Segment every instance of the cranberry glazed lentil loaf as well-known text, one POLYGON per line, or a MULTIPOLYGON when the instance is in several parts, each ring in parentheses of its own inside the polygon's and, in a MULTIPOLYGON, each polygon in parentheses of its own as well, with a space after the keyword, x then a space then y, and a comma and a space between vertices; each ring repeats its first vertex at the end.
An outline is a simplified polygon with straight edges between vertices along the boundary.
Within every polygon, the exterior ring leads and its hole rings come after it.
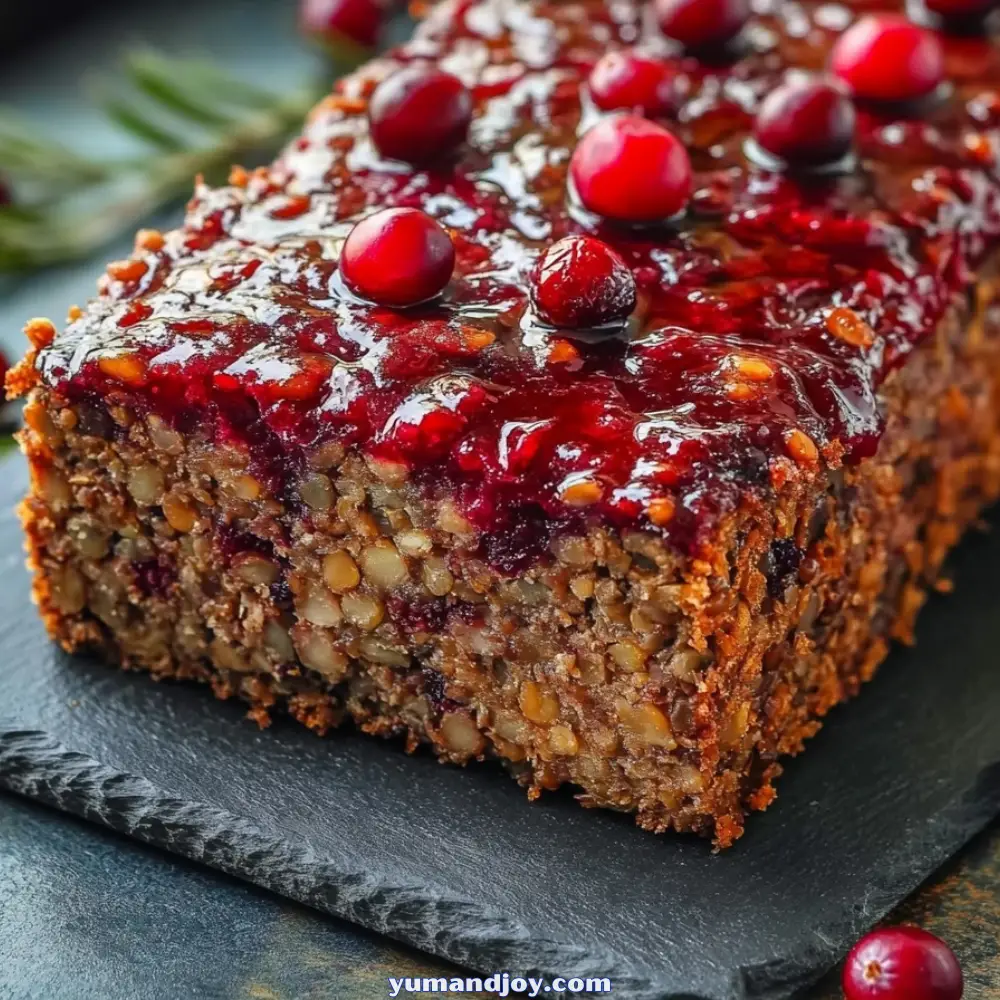
POLYGON ((95 300, 59 331, 45 319, 28 324, 32 350, 7 381, 11 394, 28 396, 22 440, 33 482, 23 508, 36 598, 49 631, 67 650, 96 649, 122 666, 211 684, 218 697, 243 696, 261 726, 279 709, 321 733, 349 718, 365 731, 429 745, 444 761, 499 757, 533 796, 570 782, 584 804, 632 811, 647 830, 698 830, 725 847, 742 833, 745 810, 769 804, 780 755, 797 752, 825 713, 871 676, 894 637, 904 641, 950 547, 1000 490, 1000 312, 993 254, 1000 236, 1000 190, 995 161, 1000 119, 1000 57, 984 26, 955 25, 925 9, 923 28, 896 13, 831 4, 697 0, 451 0, 434 9, 412 41, 340 82, 277 162, 213 190, 199 184, 181 229, 139 233, 133 258, 110 265, 95 300))

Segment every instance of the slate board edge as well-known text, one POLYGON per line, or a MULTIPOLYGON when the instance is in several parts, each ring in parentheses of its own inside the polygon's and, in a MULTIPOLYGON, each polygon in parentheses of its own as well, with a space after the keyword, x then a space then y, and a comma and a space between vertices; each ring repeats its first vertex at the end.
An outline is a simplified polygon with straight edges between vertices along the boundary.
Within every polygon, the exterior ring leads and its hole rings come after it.
POLYGON ((170 796, 146 779, 110 767, 87 755, 67 748, 46 733, 0 720, 0 787, 252 883, 470 969, 488 974, 500 970, 516 970, 539 977, 610 977, 616 995, 639 1000, 749 1000, 721 977, 708 993, 681 993, 657 980, 655 970, 640 970, 613 952, 546 938, 470 899, 427 893, 419 884, 398 885, 339 870, 307 850, 264 835, 251 821, 215 807, 170 796))
POLYGON ((267 837, 245 818, 203 804, 170 797, 147 780, 107 766, 89 756, 66 748, 44 732, 27 730, 0 720, 0 786, 298 901, 483 974, 506 968, 544 976, 609 976, 617 994, 639 1000, 785 1000, 814 982, 843 956, 840 949, 828 941, 856 937, 875 923, 1000 812, 1000 761, 983 768, 973 788, 966 789, 928 825, 913 830, 900 844, 885 872, 873 883, 864 909, 844 925, 816 929, 816 947, 792 960, 773 961, 740 969, 734 978, 721 975, 704 993, 681 992, 658 978, 655 970, 640 970, 608 949, 583 948, 561 939, 545 939, 473 900, 426 893, 417 885, 394 885, 334 869, 304 849, 267 837))

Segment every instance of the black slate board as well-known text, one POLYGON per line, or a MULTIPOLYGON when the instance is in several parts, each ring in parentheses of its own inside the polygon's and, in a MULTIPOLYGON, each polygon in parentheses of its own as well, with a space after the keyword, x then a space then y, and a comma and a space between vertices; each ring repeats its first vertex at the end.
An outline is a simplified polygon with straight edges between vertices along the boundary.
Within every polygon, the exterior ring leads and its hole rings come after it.
POLYGON ((916 886, 1000 809, 1000 673, 998 669, 1000 536, 976 536, 956 556, 957 593, 931 602, 921 624, 919 649, 896 652, 858 702, 836 712, 803 757, 790 763, 772 810, 753 819, 742 842, 718 857, 697 839, 644 834, 623 817, 581 809, 561 793, 530 806, 513 783, 494 767, 444 768, 426 756, 407 757, 393 744, 345 733, 322 741, 288 723, 261 734, 236 704, 219 704, 199 688, 154 683, 54 651, 29 608, 17 523, 10 511, 25 482, 21 462, 13 458, 0 467, 0 784, 486 973, 499 970, 549 976, 610 976, 616 996, 647 1000, 787 998, 833 963, 857 936, 916 886))

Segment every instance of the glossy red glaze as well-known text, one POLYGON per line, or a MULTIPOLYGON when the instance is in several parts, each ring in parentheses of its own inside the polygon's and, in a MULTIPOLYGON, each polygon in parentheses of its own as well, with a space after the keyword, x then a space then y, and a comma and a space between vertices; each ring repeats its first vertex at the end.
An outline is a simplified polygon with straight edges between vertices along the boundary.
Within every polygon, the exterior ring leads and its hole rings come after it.
POLYGON ((620 323, 629 316, 636 304, 636 284, 631 272, 618 253, 605 243, 592 237, 576 235, 560 239, 542 254, 532 276, 529 295, 536 314, 541 321, 555 327, 577 329, 620 323))
POLYGON ((940 43, 933 33, 899 15, 867 15, 846 30, 834 47, 831 56, 831 68, 834 74, 842 79, 858 98, 882 101, 906 101, 924 97, 936 88, 944 80, 944 60, 940 43))
POLYGON ((384 156, 418 165, 429 164, 449 158, 466 139, 472 115, 472 97, 459 79, 428 64, 412 64, 392 73, 376 87, 369 104, 369 125, 373 142, 384 156))
POLYGON ((602 120, 584 134, 571 155, 570 172, 575 189, 584 207, 600 216, 621 222, 638 223, 660 222, 674 216, 685 208, 692 192, 692 172, 689 156, 680 141, 668 130, 648 120, 632 115, 616 115, 602 120))
POLYGON ((990 12, 998 6, 998 0, 923 0, 924 6, 930 11, 943 17, 955 17, 959 18, 978 17, 990 12))
POLYGON ((451 240, 438 222, 420 210, 409 208, 392 208, 377 212, 359 222, 347 237, 341 253, 340 270, 345 283, 355 294, 377 305, 400 308, 421 304, 439 295, 450 280, 455 264, 455 251, 451 240))
MULTIPOLYGON (((551 535, 590 523, 655 530, 684 551, 695 551, 724 514, 749 496, 767 501, 792 464, 788 437, 799 430, 824 454, 853 463, 874 453, 884 426, 877 391, 969 287, 973 271, 1000 245, 1000 185, 990 152, 1000 140, 1000 55, 988 39, 943 37, 956 86, 921 114, 904 105, 859 107, 854 171, 809 177, 747 165, 744 149, 757 109, 792 65, 824 66, 849 14, 846 6, 786 4, 747 28, 745 46, 722 64, 672 56, 644 3, 586 0, 584 5, 475 1, 433 11, 414 41, 388 55, 389 67, 438 58, 470 88, 478 111, 469 139, 446 165, 422 172, 377 156, 369 140, 364 103, 388 67, 384 60, 342 82, 276 163, 243 187, 197 188, 184 224, 157 250, 142 250, 143 276, 107 282, 101 295, 38 356, 41 376, 84 403, 111 397, 219 441, 249 444, 252 464, 297 512, 298 478, 314 449, 329 440, 407 465, 415 490, 452 500, 481 533, 481 556, 502 569, 523 566, 544 553, 551 535), (598 117, 585 93, 592 66, 615 46, 662 54, 677 70, 678 104, 666 119, 693 161, 695 190, 686 213, 668 226, 617 226, 582 213, 566 197, 570 150, 598 117), (392 206, 419 208, 446 225, 457 251, 454 275, 443 295, 416 309, 398 311, 358 301, 337 277, 341 244, 360 217, 392 206), (636 277, 639 305, 620 337, 563 339, 531 321, 527 298, 536 258, 552 243, 574 233, 594 236, 616 249, 636 277), (565 503, 565 482, 591 476, 600 489, 589 508, 565 503), (742 358, 764 362, 773 375, 756 382, 740 373, 742 358), (650 502, 665 496, 675 503, 669 523, 649 517, 650 502)), ((115 428, 94 407, 93 425, 109 435, 115 428)))
POLYGON ((754 138, 765 151, 790 164, 817 166, 842 159, 852 147, 856 116, 853 104, 840 85, 830 81, 796 75, 776 88, 766 97, 757 113, 754 124, 754 138))
POLYGON ((674 88, 677 69, 663 60, 641 55, 633 51, 624 50, 606 53, 595 65, 588 79, 589 92, 595 105, 603 111, 625 110, 636 111, 651 116, 666 115, 676 103, 674 88))
POLYGON ((963 975, 955 955, 945 943, 930 933, 915 927, 880 928, 861 939, 849 953, 843 972, 842 983, 847 1000, 960 1000, 963 992, 963 975))
POLYGON ((376 45, 385 17, 385 8, 379 0, 300 0, 300 27, 306 34, 335 45, 345 39, 363 47, 371 48, 376 45))
POLYGON ((668 37, 692 49, 702 49, 726 44, 740 32, 750 15, 750 0, 656 0, 655 9, 660 30, 668 37))

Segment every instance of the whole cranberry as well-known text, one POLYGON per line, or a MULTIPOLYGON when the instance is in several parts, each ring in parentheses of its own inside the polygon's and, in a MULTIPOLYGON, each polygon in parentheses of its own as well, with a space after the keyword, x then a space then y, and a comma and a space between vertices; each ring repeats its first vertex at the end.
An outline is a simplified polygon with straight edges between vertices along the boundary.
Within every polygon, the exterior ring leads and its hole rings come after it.
POLYGON ((625 320, 636 305, 636 285, 631 271, 618 253, 605 243, 593 237, 575 235, 563 238, 552 245, 541 255, 532 276, 530 296, 535 312, 542 321, 554 327, 576 329, 599 326, 625 320))
POLYGON ((608 52, 593 67, 588 80, 589 91, 596 106, 604 111, 621 110, 634 110, 649 115, 661 115, 670 111, 675 103, 674 83, 676 74, 667 63, 626 50, 608 52))
POLYGON ((340 268, 343 279, 349 288, 359 296, 382 306, 403 307, 419 304, 439 295, 450 279, 455 265, 455 249, 447 233, 433 218, 419 210, 411 208, 391 208, 376 212, 360 221, 349 234, 342 249, 340 268))
POLYGON ((664 35, 679 42, 689 49, 702 49, 726 44, 740 32, 750 16, 750 0, 656 0, 656 15, 659 26, 664 35))
POLYGON ((385 9, 380 0, 301 0, 299 21, 302 31, 311 36, 335 47, 344 41, 370 49, 376 45, 385 17, 385 9))
POLYGON ((381 81, 373 92, 369 105, 368 115, 372 139, 382 155, 417 165, 429 164, 454 152, 466 139, 472 116, 473 104, 470 92, 458 78, 431 65, 415 63, 401 68, 381 81))
POLYGON ((843 972, 842 983, 847 1000, 960 1000, 963 992, 963 976, 955 955, 945 943, 930 933, 916 927, 896 927, 875 930, 861 939, 849 953, 843 972))
POLYGON ((831 71, 847 83, 854 95, 861 98, 882 101, 902 101, 920 98, 934 90, 944 79, 944 59, 941 46, 934 34, 912 23, 899 14, 865 15, 843 33, 833 48, 831 55, 831 71))
POLYGON ((0 407, 2 407, 5 398, 4 391, 4 381, 9 370, 10 366, 8 359, 2 350, 0 350, 0 407))
POLYGON ((841 87, 833 82, 800 75, 788 79, 769 94, 761 104, 754 122, 754 137, 761 148, 787 163, 814 166, 834 162, 845 156, 852 144, 856 117, 853 103, 841 87))
POLYGON ((634 223, 654 222, 674 216, 685 207, 692 193, 692 169, 688 154, 678 139, 665 128, 638 116, 622 115, 603 119, 583 135, 574 151, 569 164, 570 175, 581 202, 590 211, 613 220, 634 223))

